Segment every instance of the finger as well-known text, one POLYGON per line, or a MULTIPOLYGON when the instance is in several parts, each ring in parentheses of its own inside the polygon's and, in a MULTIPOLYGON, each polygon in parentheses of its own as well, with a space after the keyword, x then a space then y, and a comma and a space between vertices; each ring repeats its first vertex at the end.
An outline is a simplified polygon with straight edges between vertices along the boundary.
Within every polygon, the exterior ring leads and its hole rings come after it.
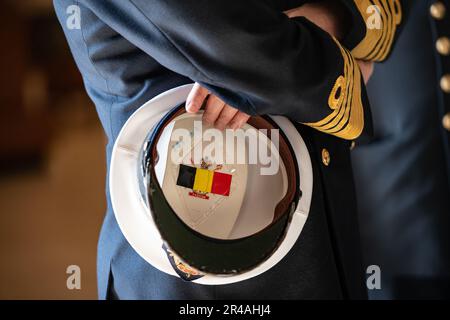
POLYGON ((374 64, 373 62, 370 62, 359 60, 357 61, 361 71, 365 84, 367 84, 371 77, 373 72, 374 64))
POLYGON ((187 98, 185 107, 187 112, 190 113, 195 113, 199 111, 202 106, 204 101, 208 95, 209 91, 201 86, 197 83, 195 83, 187 98))
POLYGON ((286 15, 290 18, 304 16, 304 9, 305 5, 303 6, 291 9, 288 10, 283 12, 286 15))
POLYGON ((247 114, 240 111, 236 113, 236 114, 233 118, 230 123, 230 127, 233 129, 237 129, 240 128, 249 120, 250 116, 247 114))
POLYGON ((229 124, 238 111, 238 110, 228 105, 225 105, 215 123, 215 127, 220 130, 224 130, 229 124))
POLYGON ((368 67, 368 81, 372 76, 374 71, 374 67, 376 65, 372 62, 371 62, 368 67))
POLYGON ((219 98, 213 95, 211 95, 208 100, 205 109, 205 111, 203 115, 203 121, 209 124, 214 124, 221 112, 224 107, 225 103, 219 98))
POLYGON ((290 18, 297 17, 297 16, 301 16, 301 13, 298 13, 298 8, 294 8, 296 9, 292 9, 282 12, 290 18))

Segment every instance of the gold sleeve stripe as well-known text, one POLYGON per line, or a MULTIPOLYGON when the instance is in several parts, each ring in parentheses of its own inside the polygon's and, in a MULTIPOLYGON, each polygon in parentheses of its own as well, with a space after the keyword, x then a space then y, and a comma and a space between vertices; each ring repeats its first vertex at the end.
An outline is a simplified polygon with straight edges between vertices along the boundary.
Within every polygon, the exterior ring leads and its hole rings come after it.
POLYGON ((381 61, 385 60, 392 47, 398 25, 401 23, 402 17, 402 12, 400 0, 354 0, 355 3, 361 15, 366 23, 366 33, 364 38, 359 45, 352 50, 352 54, 358 59, 377 61, 381 61))
MULTIPOLYGON (((376 45, 372 48, 371 52, 366 55, 365 59, 370 60, 381 60, 383 55, 383 47, 388 44, 392 33, 392 26, 393 18, 389 10, 385 7, 386 3, 382 2, 374 0, 376 1, 371 1, 379 10, 376 11, 380 14, 380 22, 381 22, 379 31, 378 36, 379 34, 379 39, 374 39, 373 45, 376 45)), ((372 30, 368 29, 368 32, 372 32, 372 30)), ((365 27, 369 28, 369 25, 365 27)))
POLYGON ((311 123, 304 123, 307 125, 325 133, 331 134, 344 139, 351 140, 356 139, 362 132, 364 125, 364 114, 361 96, 361 73, 355 59, 350 52, 342 47, 336 39, 334 39, 342 55, 344 63, 344 74, 338 77, 332 89, 327 103, 332 111, 327 117, 317 122, 311 123))
MULTIPOLYGON (((392 12, 393 14, 389 16, 391 20, 389 24, 389 29, 384 41, 384 44, 380 53, 380 57, 381 61, 385 60, 391 50, 394 40, 396 33, 397 27, 401 22, 401 5, 399 1, 388 1, 389 9, 387 12, 392 12)), ((376 57, 373 58, 376 59, 376 57)))
POLYGON ((392 46, 395 35, 397 25, 395 16, 391 13, 395 13, 396 8, 394 2, 395 1, 372 1, 380 10, 381 19, 382 23, 382 36, 375 47, 366 59, 374 61, 380 61, 385 60, 392 46))
MULTIPOLYGON (((354 68, 352 59, 348 59, 348 56, 346 52, 343 52, 344 60, 344 78, 346 82, 345 87, 345 91, 340 93, 344 98, 339 106, 338 113, 334 112, 317 125, 315 126, 322 131, 329 133, 336 132, 336 126, 338 130, 345 125, 347 117, 346 118, 347 110, 352 94, 352 85, 353 81, 351 71, 354 68)), ((332 90, 330 96, 335 94, 332 90)), ((341 75, 338 79, 342 77, 341 75)), ((332 109, 332 106, 329 107, 332 109)))

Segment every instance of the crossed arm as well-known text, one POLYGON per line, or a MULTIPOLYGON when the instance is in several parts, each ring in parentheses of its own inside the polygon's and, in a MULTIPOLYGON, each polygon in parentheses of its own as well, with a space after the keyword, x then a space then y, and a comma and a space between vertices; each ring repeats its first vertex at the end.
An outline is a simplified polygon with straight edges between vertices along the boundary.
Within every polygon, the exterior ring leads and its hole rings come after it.
MULTIPOLYGON (((363 133, 364 125, 370 123, 370 113, 362 74, 355 57, 384 57, 389 47, 399 19, 392 19, 393 13, 398 9, 392 4, 401 0, 377 0, 382 6, 384 18, 391 26, 387 33, 383 31, 357 35, 353 44, 358 46, 358 55, 354 55, 337 39, 301 15, 297 16, 290 11, 291 18, 276 10, 270 1, 252 0, 241 1, 205 0, 79 0, 78 2, 90 10, 107 25, 168 69, 191 78, 225 103, 246 114, 275 114, 283 115, 321 131, 345 139, 355 139, 363 133), (377 44, 377 48, 372 48, 371 43, 377 44)), ((369 0, 338 0, 357 16, 361 16, 369 0)), ((365 26, 364 18, 358 17, 352 22, 365 26)), ((95 38, 95 30, 85 30, 85 37, 92 31, 95 38)))
MULTIPOLYGON (((214 124, 215 127, 222 130, 226 128, 237 129, 247 122, 251 116, 227 104, 218 97, 213 94, 207 89, 196 83, 190 93, 187 100, 186 107, 187 112, 192 113, 198 112, 205 102, 205 107, 203 117, 203 121, 209 124, 214 124)), ((283 12, 290 18, 303 16, 325 31, 336 38, 342 40, 346 32, 345 13, 343 10, 342 5, 335 1, 324 1, 317 3, 309 3, 299 7, 283 12)), ((373 61, 357 60, 359 66, 366 85, 371 76, 373 71, 373 61)))

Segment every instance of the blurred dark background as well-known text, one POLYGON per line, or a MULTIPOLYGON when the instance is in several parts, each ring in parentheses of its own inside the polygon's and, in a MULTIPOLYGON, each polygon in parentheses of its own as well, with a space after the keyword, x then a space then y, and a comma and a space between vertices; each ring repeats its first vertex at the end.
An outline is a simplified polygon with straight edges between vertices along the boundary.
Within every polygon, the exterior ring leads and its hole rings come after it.
POLYGON ((0 276, 0 299, 96 299, 96 243, 105 208, 104 191, 105 163, 104 154, 105 139, 93 106, 84 91, 82 81, 70 54, 60 26, 54 14, 51 0, 3 0, 0 12, 0 40, 2 44, 0 64, 0 276), (70 265, 78 265, 81 269, 81 290, 69 290, 66 286, 66 268, 70 265))

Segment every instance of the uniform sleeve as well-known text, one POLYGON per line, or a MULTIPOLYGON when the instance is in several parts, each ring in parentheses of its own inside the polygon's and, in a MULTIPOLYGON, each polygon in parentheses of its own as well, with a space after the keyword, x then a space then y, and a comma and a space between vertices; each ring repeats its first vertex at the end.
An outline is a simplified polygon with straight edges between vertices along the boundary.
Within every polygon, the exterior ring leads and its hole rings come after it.
POLYGON ((407 7, 407 0, 340 0, 351 11, 351 27, 349 32, 343 42, 346 47, 350 49, 354 57, 362 60, 380 62, 386 60, 390 53, 402 23, 405 18, 405 11, 403 7, 407 7))
POLYGON ((276 114, 283 115, 321 131, 345 139, 354 139, 360 136, 366 123, 370 123, 369 107, 361 74, 353 55, 336 40, 304 18, 289 19, 260 0, 239 1, 209 0, 82 0, 77 1, 88 8, 113 29, 167 68, 203 84, 229 104, 249 114, 276 114))

